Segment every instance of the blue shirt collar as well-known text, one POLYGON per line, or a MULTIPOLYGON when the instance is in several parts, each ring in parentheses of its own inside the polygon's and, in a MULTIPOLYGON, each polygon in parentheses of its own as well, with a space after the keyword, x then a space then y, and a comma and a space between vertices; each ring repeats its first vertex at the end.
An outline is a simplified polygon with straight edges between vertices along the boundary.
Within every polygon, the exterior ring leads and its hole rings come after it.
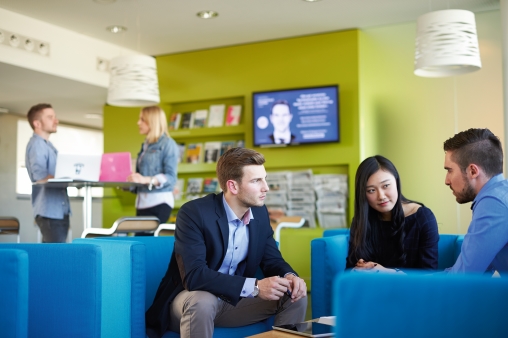
MULTIPOLYGON (((228 204, 225 198, 225 197, 224 193, 222 197, 223 199, 224 209, 225 209, 228 221, 228 223, 235 222, 233 221, 239 220, 239 219, 231 208, 228 204)), ((250 215, 249 220, 254 218, 252 213, 251 208, 249 208, 246 213, 246 215, 248 214, 250 215)), ((246 224, 249 224, 247 223, 243 222, 246 224)))
POLYGON ((486 194, 489 189, 498 182, 502 181, 505 179, 502 173, 492 177, 481 189, 473 201, 472 206, 471 204, 471 208, 472 210, 477 200, 479 200, 485 194, 486 194))
POLYGON ((42 140, 47 143, 49 143, 49 140, 47 140, 41 136, 34 132, 33 131, 33 136, 42 140))

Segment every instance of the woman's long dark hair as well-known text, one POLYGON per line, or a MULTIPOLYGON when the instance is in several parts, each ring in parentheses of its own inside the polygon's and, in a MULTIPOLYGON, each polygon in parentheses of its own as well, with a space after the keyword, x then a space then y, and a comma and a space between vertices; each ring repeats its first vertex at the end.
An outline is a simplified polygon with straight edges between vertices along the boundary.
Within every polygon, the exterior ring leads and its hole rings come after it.
POLYGON ((403 249, 405 217, 402 202, 406 203, 411 202, 402 195, 400 179, 398 172, 393 163, 383 156, 377 155, 365 159, 359 166, 356 173, 355 182, 355 190, 354 217, 351 226, 351 236, 348 260, 349 265, 355 266, 357 262, 360 258, 366 261, 374 261, 378 255, 378 240, 381 235, 381 222, 379 212, 370 207, 366 195, 367 187, 367 182, 370 177, 380 169, 391 173, 394 177, 396 182, 398 197, 391 212, 392 228, 391 236, 397 238, 397 242, 399 246, 396 251, 401 254, 397 259, 398 266, 404 266, 406 257, 403 249))

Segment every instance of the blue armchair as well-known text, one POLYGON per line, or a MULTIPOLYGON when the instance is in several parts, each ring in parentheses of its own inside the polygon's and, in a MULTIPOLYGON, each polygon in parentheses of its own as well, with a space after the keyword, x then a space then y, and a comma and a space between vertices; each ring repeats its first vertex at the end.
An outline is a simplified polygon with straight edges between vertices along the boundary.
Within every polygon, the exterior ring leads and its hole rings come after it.
MULTIPOLYGON (((335 231, 339 230, 343 232, 348 229, 335 229, 325 231, 324 235, 329 237, 318 238, 311 241, 311 270, 312 286, 311 299, 312 317, 317 318, 323 316, 328 316, 332 313, 331 302, 331 293, 334 278, 345 270, 349 241, 349 233, 336 234, 335 231)), ((440 235, 438 247, 438 269, 442 270, 453 265, 460 252, 460 248, 462 244, 463 236, 453 235, 440 235)))
MULTIPOLYGON (((14 244, 2 243, 0 249, 15 249, 24 251, 28 257, 28 325, 25 326, 29 337, 52 338, 57 337, 94 338, 101 338, 101 291, 102 251, 97 247, 88 245, 60 244, 14 244)), ((0 336, 4 337, 3 324, 0 330, 0 336)), ((7 287, 2 287, 2 293, 9 292, 7 287)), ((19 287, 23 286, 24 281, 21 277, 19 287)), ((23 306, 23 298, 18 306, 23 306)), ((18 311, 25 311, 14 307, 18 311)), ((4 319, 2 314, 0 321, 4 319)), ((5 281, 0 280, 0 284, 5 281)), ((0 304, 1 309, 4 304, 0 304)), ((14 315, 15 310, 10 315, 14 315)))
POLYGON ((3 249, 0 245, 0 290, 3 290, 0 294, 0 336, 4 338, 27 338, 28 316, 28 256, 27 251, 10 249, 3 249))
POLYGON ((357 273, 345 273, 335 281, 333 289, 333 313, 336 317, 336 337, 390 337, 394 338, 403 337, 423 338, 430 337, 508 337, 508 327, 505 322, 506 318, 506 301, 508 297, 508 280, 501 278, 490 278, 479 275, 425 275, 413 273, 406 275, 381 274, 369 275, 357 273))
MULTIPOLYGON (((124 337, 145 337, 145 312, 152 303, 159 285, 167 269, 174 246, 174 237, 170 236, 155 237, 145 236, 138 237, 113 237, 105 239, 76 239, 72 243, 85 243, 100 246, 104 252, 103 267, 103 273, 104 293, 111 293, 110 298, 122 299, 126 302, 131 304, 129 313, 114 306, 103 305, 104 316, 109 313, 114 320, 109 324, 103 324, 110 327, 103 329, 109 332, 115 332, 115 327, 131 333, 124 337), (107 270, 115 266, 123 266, 120 271, 114 273, 107 270), (118 279, 123 279, 132 281, 126 284, 115 285, 118 279), (119 242, 128 246, 117 252, 119 242), (144 250, 139 250, 140 245, 144 250), (130 264, 133 268, 128 268, 130 264)), ((271 330, 273 317, 262 322, 236 328, 215 328, 214 337, 243 337, 253 335, 271 330)), ((177 333, 168 331, 163 338, 175 338, 181 336, 177 333)), ((105 298, 104 303, 111 302, 105 298)))

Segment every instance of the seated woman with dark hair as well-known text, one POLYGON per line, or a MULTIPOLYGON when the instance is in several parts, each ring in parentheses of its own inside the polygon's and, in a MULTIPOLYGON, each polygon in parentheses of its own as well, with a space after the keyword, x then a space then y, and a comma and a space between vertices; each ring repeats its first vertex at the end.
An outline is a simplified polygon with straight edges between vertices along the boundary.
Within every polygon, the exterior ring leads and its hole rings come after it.
POLYGON ((393 163, 384 157, 377 155, 366 159, 361 163, 356 172, 355 185, 354 217, 351 226, 348 256, 346 265, 355 271, 376 272, 397 272, 401 269, 438 269, 438 245, 439 237, 436 219, 432 211, 422 204, 407 199, 402 195, 400 177, 393 163))

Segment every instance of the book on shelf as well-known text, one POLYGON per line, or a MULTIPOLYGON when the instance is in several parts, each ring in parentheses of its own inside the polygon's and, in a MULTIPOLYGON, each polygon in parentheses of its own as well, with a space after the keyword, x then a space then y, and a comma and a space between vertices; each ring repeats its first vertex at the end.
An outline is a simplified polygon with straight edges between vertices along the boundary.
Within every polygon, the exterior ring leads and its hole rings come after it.
POLYGON ((181 123, 181 129, 187 129, 192 128, 193 124, 193 116, 194 116, 193 112, 184 112, 183 114, 182 112, 181 123))
POLYGON ((223 141, 221 144, 220 153, 219 157, 221 156, 228 150, 236 147, 237 142, 235 141, 223 141))
POLYGON ((187 181, 187 186, 186 193, 187 195, 194 194, 198 194, 202 192, 202 190, 203 178, 189 178, 187 181))
POLYGON ((205 155, 204 159, 204 163, 213 163, 217 162, 220 156, 221 146, 221 142, 206 142, 204 146, 205 155))
POLYGON ((232 105, 227 108, 226 122, 226 126, 235 126, 240 124, 240 119, 241 115, 242 107, 241 105, 232 105))
POLYGON ((206 122, 208 114, 208 110, 207 109, 204 109, 200 110, 196 110, 193 115, 193 122, 191 126, 191 128, 202 128, 206 126, 206 122))
POLYGON ((184 179, 177 179, 173 191, 174 198, 175 200, 179 200, 182 199, 183 193, 184 183, 184 179))
POLYGON ((187 145, 187 149, 185 153, 186 163, 190 163, 194 164, 199 163, 201 159, 202 143, 191 143, 187 145))
POLYGON ((185 143, 177 143, 177 144, 179 151, 178 163, 182 163, 184 159, 185 151, 185 143))
POLYGON ((219 183, 217 178, 205 178, 203 182, 203 192, 208 193, 214 193, 218 191, 219 189, 219 183))
POLYGON ((172 113, 169 119, 168 128, 168 130, 176 130, 179 128, 181 119, 181 113, 172 113))
POLYGON ((223 126, 225 111, 225 107, 224 103, 219 105, 211 105, 210 108, 208 123, 207 127, 219 127, 223 126))

